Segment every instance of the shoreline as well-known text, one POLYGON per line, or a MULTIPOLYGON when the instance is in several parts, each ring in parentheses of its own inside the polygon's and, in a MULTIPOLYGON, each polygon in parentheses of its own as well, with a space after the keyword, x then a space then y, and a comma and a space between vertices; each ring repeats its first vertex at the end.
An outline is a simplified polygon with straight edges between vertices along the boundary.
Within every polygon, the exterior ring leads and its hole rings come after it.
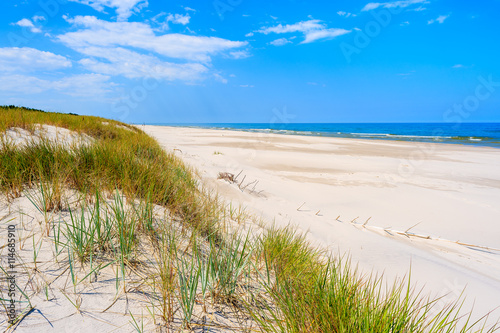
MULTIPOLYGON (((299 130, 290 125, 323 125, 321 124, 286 124, 291 126, 291 129, 279 128, 272 128, 267 124, 235 124, 235 128, 229 124, 144 124, 147 126, 173 127, 214 130, 221 130, 254 133, 270 134, 291 135, 313 137, 340 138, 366 140, 377 140, 397 142, 432 143, 479 147, 488 147, 500 149, 500 138, 492 137, 470 135, 456 134, 452 136, 448 135, 421 135, 400 134, 388 133, 375 133, 361 132, 357 133, 332 131, 316 131, 312 128, 299 130), (261 125, 267 125, 262 128, 253 128, 261 125), (251 125, 248 128, 242 127, 246 125, 251 125)), ((438 123, 423 123, 422 125, 443 125, 438 123)), ((418 124, 402 123, 401 125, 420 125, 418 124)), ((367 122, 367 124, 351 124, 354 125, 374 125, 367 122)), ((491 123, 491 125, 497 125, 500 129, 500 123, 491 123)), ((482 126, 490 123, 478 123, 482 126)), ((134 124, 134 126, 142 126, 143 124, 134 124)), ((434 131, 437 129, 443 130, 438 126, 434 131)), ((472 125, 476 123, 466 123, 472 125)), ((341 126, 347 124, 337 124, 341 126)), ((336 125, 334 124, 324 124, 327 125, 336 125)))
POLYGON ((347 253, 366 275, 372 272, 383 274, 389 280, 405 276, 411 269, 412 281, 427 292, 449 301, 456 300, 465 288, 466 303, 463 308, 470 309, 475 301, 474 314, 480 316, 500 306, 500 252, 500 242, 496 236, 500 230, 500 211, 496 203, 500 195, 500 173, 495 166, 500 164, 500 155, 496 148, 434 143, 398 142, 383 140, 375 140, 254 133, 240 131, 142 125, 138 126, 157 139, 163 147, 181 157, 188 164, 198 169, 205 184, 219 192, 223 198, 243 206, 270 224, 274 222, 277 226, 293 225, 316 245, 342 255, 347 253), (241 170, 244 184, 256 182, 244 190, 217 178, 218 172, 229 172, 237 175, 241 170), (414 161, 412 172, 405 172, 405 162, 414 161))

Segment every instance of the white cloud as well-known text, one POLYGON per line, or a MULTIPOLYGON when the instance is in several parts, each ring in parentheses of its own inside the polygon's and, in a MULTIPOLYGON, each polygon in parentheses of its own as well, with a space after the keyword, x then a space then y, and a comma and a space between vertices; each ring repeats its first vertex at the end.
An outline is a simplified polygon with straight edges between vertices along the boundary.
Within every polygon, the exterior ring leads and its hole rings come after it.
POLYGON ((178 24, 187 25, 190 21, 191 17, 189 13, 183 14, 174 14, 162 12, 158 14, 151 18, 151 22, 158 27, 155 31, 159 31, 161 32, 165 31, 169 29, 169 25, 168 22, 173 22, 171 23, 178 24), (160 20, 163 16, 167 16, 164 19, 160 20))
POLYGON ((130 47, 153 52, 167 57, 202 62, 210 62, 211 56, 246 46, 248 42, 232 41, 216 37, 211 37, 195 36, 179 34, 166 34, 157 36, 148 24, 136 22, 111 22, 100 20, 92 16, 77 16, 74 18, 64 18, 70 23, 76 26, 84 27, 82 29, 57 36, 57 39, 69 47, 79 52, 84 49, 91 46, 106 47, 130 47))
POLYGON ((151 77, 168 80, 177 80, 193 81, 201 79, 201 75, 209 70, 203 65, 196 63, 190 63, 182 64, 165 62, 153 56, 140 54, 120 47, 112 48, 88 47, 80 50, 80 52, 90 57, 82 59, 79 63, 90 71, 108 75, 120 75, 131 78, 151 77))
POLYGON ((191 18, 189 14, 181 15, 183 14, 169 14, 167 17, 167 22, 171 22, 175 24, 179 24, 186 25, 189 23, 190 19, 191 18))
POLYGON ((92 73, 90 74, 85 74, 69 76, 52 82, 51 88, 57 91, 73 96, 95 96, 107 94, 113 91, 111 88, 117 85, 109 81, 111 77, 99 74, 92 73))
POLYGON ((279 38, 281 39, 277 39, 270 42, 269 44, 276 46, 282 46, 292 42, 285 38, 279 38))
POLYGON ((185 6, 186 7, 182 7, 187 11, 197 12, 196 11, 196 10, 192 8, 185 6))
POLYGON ((247 85, 240 85, 240 87, 245 88, 253 88, 254 86, 255 85, 251 85, 245 84, 247 85))
POLYGON ((307 21, 304 21, 293 24, 288 24, 284 26, 281 23, 276 26, 270 27, 265 27, 261 28, 258 32, 265 34, 276 33, 281 34, 281 33, 304 32, 304 33, 309 31, 316 30, 324 29, 324 24, 321 24, 321 20, 311 20, 307 21))
POLYGON ((343 11, 339 11, 336 13, 340 16, 346 17, 347 18, 351 16, 353 14, 348 12, 343 11))
POLYGON ((406 26, 410 25, 410 22, 409 21, 405 21, 401 23, 400 26, 406 26))
POLYGON ((220 75, 221 74, 214 73, 214 76, 215 80, 224 84, 227 84, 228 82, 228 80, 220 75))
POLYGON ((287 33, 300 32, 305 35, 305 40, 300 43, 310 43, 317 40, 321 39, 332 38, 352 32, 350 30, 340 29, 328 29, 325 24, 321 21, 316 19, 312 19, 307 21, 303 21, 293 24, 289 24, 285 25, 279 24, 277 26, 269 27, 262 27, 258 32, 265 34, 275 33, 280 34, 287 33))
POLYGON ((25 47, 21 48, 13 47, 8 47, 4 48, 0 48, 0 71, 8 72, 23 71, 35 71, 40 70, 45 71, 49 71, 67 68, 71 67, 72 65, 71 61, 64 57, 50 52, 42 51, 32 48, 25 47))
POLYGON ((72 96, 79 97, 92 97, 101 96, 111 92, 111 88, 116 85, 109 81, 110 77, 98 74, 84 74, 71 76, 53 80, 41 79, 37 77, 17 74, 11 75, 0 75, 0 81, 10 83, 7 85, 0 85, 0 91, 5 91, 9 93, 34 94, 50 91, 58 92, 72 96))
POLYGON ((232 58, 237 59, 243 59, 247 58, 251 56, 249 52, 245 50, 242 50, 238 51, 234 51, 229 53, 232 58))
POLYGON ((309 43, 322 39, 329 39, 349 33, 350 33, 350 30, 340 29, 325 29, 321 30, 316 30, 306 33, 306 37, 304 41, 300 43, 309 43))
POLYGON ((31 32, 36 33, 41 33, 42 31, 42 30, 34 25, 32 21, 26 18, 24 18, 19 21, 11 24, 16 25, 18 25, 17 26, 29 28, 31 32))
POLYGON ((45 21, 47 19, 44 16, 36 15, 32 17, 32 20, 35 22, 41 21, 45 21))
POLYGON ((380 7, 387 8, 405 8, 412 5, 429 3, 429 1, 427 0, 402 0, 398 1, 391 2, 377 3, 369 3, 364 6, 362 10, 363 11, 368 11, 376 9, 380 7))
POLYGON ((0 80, 3 82, 9 82, 9 84, 4 84, 0 85, 0 91, 5 91, 11 93, 18 93, 33 94, 40 93, 48 89, 47 80, 42 80, 36 77, 16 74, 12 75, 0 75, 0 80))
POLYGON ((90 16, 77 16, 73 18, 64 17, 67 21, 80 29, 56 37, 59 41, 85 56, 79 63, 90 71, 107 75, 120 75, 128 78, 155 77, 167 80, 182 80, 191 82, 205 78, 211 69, 211 57, 218 54, 237 59, 244 58, 250 56, 246 50, 236 50, 248 44, 245 42, 238 42, 215 37, 208 37, 177 34, 170 34, 156 35, 150 25, 137 22, 109 22, 90 16), (167 61, 163 57, 177 59, 167 61))
POLYGON ((68 1, 77 2, 86 5, 90 6, 99 12, 103 12, 106 7, 115 9, 119 21, 123 21, 128 19, 132 14, 140 12, 144 8, 148 6, 148 0, 70 0, 68 1))
POLYGON ((254 33, 252 32, 245 34, 245 37, 250 37, 254 36, 254 33))
POLYGON ((436 22, 439 22, 437 23, 441 24, 451 15, 440 15, 438 18, 429 20, 428 23, 428 24, 432 24, 436 22))
POLYGON ((0 75, 0 80, 3 82, 9 82, 9 84, 4 84, 0 85, 0 91, 5 91, 11 93, 19 93, 34 94, 42 92, 47 90, 47 81, 36 78, 37 77, 15 74, 13 75, 0 75))
POLYGON ((453 66, 451 67, 455 69, 460 68, 464 68, 464 65, 460 64, 457 64, 453 66))
POLYGON ((168 22, 166 19, 160 20, 160 18, 167 15, 168 14, 164 12, 160 12, 160 13, 151 18, 150 21, 155 28, 152 30, 159 32, 163 32, 170 29, 169 28, 168 22))

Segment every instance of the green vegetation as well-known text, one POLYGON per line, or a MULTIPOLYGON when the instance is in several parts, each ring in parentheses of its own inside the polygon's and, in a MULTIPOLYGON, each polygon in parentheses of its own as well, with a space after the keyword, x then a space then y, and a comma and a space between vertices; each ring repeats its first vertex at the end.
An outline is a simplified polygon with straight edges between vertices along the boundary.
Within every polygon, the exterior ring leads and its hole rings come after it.
MULTIPOLYGON (((0 142, 0 191, 11 201, 25 194, 43 217, 44 244, 54 244, 56 259, 70 275, 75 295, 63 294, 79 312, 82 305, 82 296, 78 292, 85 282, 101 272, 114 272, 117 299, 133 292, 143 294, 151 306, 145 306, 152 322, 168 329, 220 328, 236 331, 303 332, 455 332, 495 331, 458 319, 459 303, 440 311, 432 312, 437 300, 426 300, 411 288, 409 282, 399 281, 391 288, 384 287, 381 278, 361 277, 349 264, 311 247, 304 237, 288 228, 238 232, 238 224, 249 217, 245 214, 236 214, 215 196, 202 188, 193 172, 180 159, 162 149, 156 141, 137 128, 111 120, 95 117, 52 113, 13 107, 0 107, 0 134, 11 128, 21 128, 33 133, 39 124, 58 126, 92 137, 92 142, 66 146, 44 139, 17 146, 4 137, 0 142), (207 321, 211 314, 222 308, 230 309, 233 326, 229 328, 227 322, 207 321), (52 217, 59 211, 68 211, 68 217, 63 223, 52 217), (78 199, 70 203, 67 194, 68 190, 78 194, 78 199), (67 252, 65 259, 57 260, 67 252)), ((147 331, 144 315, 129 313, 131 326, 138 331, 147 331)), ((45 292, 48 302, 50 285, 44 283, 44 288, 32 288, 30 295, 45 292)), ((37 247, 33 238, 35 264, 42 243, 37 247)))
POLYGON ((206 203, 207 198, 200 196, 191 171, 177 158, 161 149, 156 141, 135 127, 102 118, 48 113, 9 108, 0 110, 0 133, 10 128, 22 128, 34 133, 35 124, 46 124, 66 128, 75 132, 85 134, 95 139, 94 144, 74 146, 69 149, 50 141, 45 140, 19 149, 4 140, 1 145, 2 152, 0 156, 0 190, 12 198, 18 197, 26 186, 30 187, 40 182, 49 186, 45 191, 50 194, 51 202, 47 202, 47 209, 53 205, 60 206, 60 193, 63 187, 70 187, 83 193, 112 192, 118 189, 127 197, 144 199, 148 198, 152 203, 164 206, 202 233, 218 238, 217 231, 213 230, 219 217, 218 211, 206 203))

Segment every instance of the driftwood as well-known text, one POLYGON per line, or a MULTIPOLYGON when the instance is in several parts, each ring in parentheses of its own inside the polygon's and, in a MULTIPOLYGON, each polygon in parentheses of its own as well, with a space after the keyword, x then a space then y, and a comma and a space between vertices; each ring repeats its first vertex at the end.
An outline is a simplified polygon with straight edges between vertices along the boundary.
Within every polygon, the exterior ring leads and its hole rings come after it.
MULTIPOLYGON (((368 221, 372 218, 371 217, 364 223, 362 224, 354 222, 357 218, 350 222, 354 227, 361 228, 373 231, 378 230, 382 231, 392 236, 396 234, 404 236, 408 238, 417 238, 429 240, 442 241, 446 242, 453 243, 463 246, 470 247, 492 251, 496 251, 500 252, 500 249, 484 246, 472 244, 461 242, 459 240, 455 241, 447 239, 420 234, 409 232, 412 229, 421 223, 420 222, 412 226, 404 231, 393 229, 390 227, 382 228, 384 227, 371 226, 367 225, 368 221)), ((343 222, 338 219, 340 216, 339 216, 336 221, 343 222)))
POLYGON ((219 172, 217 178, 218 179, 222 179, 226 181, 231 184, 236 184, 241 191, 243 192, 252 185, 254 186, 249 190, 251 194, 252 193, 257 193, 259 196, 262 191, 256 192, 256 187, 259 182, 258 180, 255 180, 244 185, 244 182, 246 178, 245 174, 240 182, 237 178, 242 174, 243 170, 236 175, 232 173, 226 172, 219 172))
POLYGON ((230 183, 234 183, 236 182, 235 177, 235 175, 231 173, 225 172, 219 172, 217 179, 222 179, 228 181, 230 183))

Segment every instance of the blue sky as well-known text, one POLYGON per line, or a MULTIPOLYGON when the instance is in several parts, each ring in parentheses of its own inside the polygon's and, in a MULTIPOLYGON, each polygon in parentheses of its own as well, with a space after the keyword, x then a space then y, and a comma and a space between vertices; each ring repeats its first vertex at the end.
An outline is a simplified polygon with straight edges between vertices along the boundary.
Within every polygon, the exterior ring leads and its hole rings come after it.
POLYGON ((217 0, 211 1, 109 0, 50 0, 24 1, 4 0, 0 6, 0 104, 14 104, 55 111, 97 115, 133 123, 284 122, 460 122, 500 121, 500 24, 498 20, 500 1, 407 0, 383 2, 357 1, 303 1, 217 0))

